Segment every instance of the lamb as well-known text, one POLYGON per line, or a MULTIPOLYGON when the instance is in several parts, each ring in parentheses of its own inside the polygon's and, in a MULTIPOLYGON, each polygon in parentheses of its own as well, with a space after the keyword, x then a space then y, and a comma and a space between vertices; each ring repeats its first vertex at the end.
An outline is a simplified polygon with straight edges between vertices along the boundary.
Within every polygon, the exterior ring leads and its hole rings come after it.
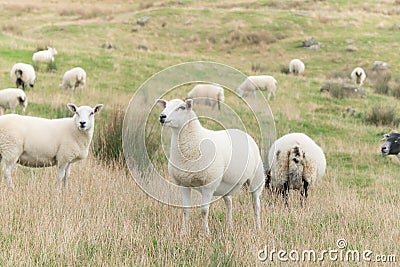
POLYGON ((81 94, 86 82, 86 74, 85 70, 79 67, 75 67, 65 72, 63 76, 62 82, 59 86, 65 91, 69 89, 73 92, 75 92, 75 88, 79 86, 81 94))
POLYGON ((361 88, 366 78, 366 74, 364 70, 360 67, 356 67, 352 72, 350 76, 353 81, 358 88, 361 88))
POLYGON ((10 72, 10 76, 13 81, 13 83, 14 81, 18 89, 20 85, 23 90, 25 90, 27 83, 32 88, 33 88, 36 80, 36 76, 35 71, 32 65, 24 63, 18 63, 14 64, 10 72))
POLYGON ((259 149, 256 143, 248 134, 237 129, 214 131, 203 128, 192 108, 193 100, 188 98, 185 102, 176 98, 168 101, 159 98, 156 102, 163 110, 159 118, 161 125, 172 128, 171 145, 168 169, 169 173, 181 188, 183 212, 182 234, 186 232, 188 227, 191 193, 192 189, 198 190, 201 194, 202 234, 209 235, 208 219, 209 207, 213 196, 222 196, 226 206, 226 223, 229 228, 232 224, 232 195, 239 191, 244 184, 248 183, 250 191, 252 195, 256 229, 260 230, 261 226, 260 215, 260 198, 265 182, 261 158, 259 149))
POLYGON ((301 190, 301 193, 303 201, 308 197, 308 188, 320 180, 321 180, 325 173, 326 167, 326 159, 323 150, 309 137, 302 133, 291 133, 283 136, 274 142, 269 151, 268 158, 270 169, 267 176, 266 186, 272 189, 282 193, 286 206, 288 206, 287 195, 289 189, 301 190))
POLYGON ((400 160, 400 154, 399 156, 400 150, 400 143, 399 145, 400 137, 400 133, 394 132, 396 131, 392 131, 384 135, 382 140, 385 140, 384 144, 381 146, 381 150, 382 156, 395 155, 396 155, 399 160, 400 160))
POLYGON ((56 49, 51 47, 46 47, 49 49, 40 51, 34 53, 32 57, 32 61, 34 62, 38 62, 53 63, 55 59, 54 58, 58 53, 56 49))
POLYGON ((255 76, 248 76, 239 86, 237 90, 238 95, 241 97, 246 93, 250 93, 252 92, 254 97, 256 96, 256 92, 257 88, 261 90, 267 90, 267 99, 270 100, 270 97, 275 95, 276 90, 278 85, 278 83, 274 77, 269 75, 259 75, 255 76))
POLYGON ((187 95, 186 99, 192 99, 197 103, 203 103, 212 107, 213 110, 217 103, 218 104, 218 108, 220 111, 220 103, 224 102, 224 89, 220 85, 214 84, 196 84, 192 89, 187 95))
POLYGON ((301 75, 303 74, 305 70, 305 66, 303 62, 299 59, 294 59, 290 61, 289 66, 289 73, 296 75, 301 75))
POLYGON ((12 114, 0 116, 0 160, 3 174, 12 190, 14 187, 11 176, 13 168, 17 163, 24 166, 31 167, 46 167, 58 165, 58 181, 60 186, 60 190, 67 188, 67 184, 70 173, 71 164, 88 156, 89 148, 92 139, 94 128, 94 114, 98 112, 104 107, 101 103, 92 108, 88 106, 82 106, 78 107, 71 103, 66 106, 75 114, 72 118, 50 119, 12 114))
POLYGON ((21 105, 23 114, 25 113, 28 103, 26 95, 24 91, 20 89, 14 88, 9 88, 1 90, 0 91, 0 115, 3 115, 5 110, 10 109, 12 113, 15 113, 15 110, 18 105, 21 105))

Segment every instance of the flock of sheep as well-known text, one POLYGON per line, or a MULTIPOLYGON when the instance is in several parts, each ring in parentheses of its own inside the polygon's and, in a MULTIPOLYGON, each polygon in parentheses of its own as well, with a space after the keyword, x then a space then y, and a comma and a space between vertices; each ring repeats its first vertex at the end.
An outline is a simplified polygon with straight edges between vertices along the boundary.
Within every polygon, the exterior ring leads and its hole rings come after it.
MULTIPOLYGON (((197 84, 187 95, 185 101, 175 99, 168 101, 159 98, 156 103, 163 109, 159 118, 161 125, 171 128, 172 133, 170 155, 167 170, 180 187, 182 196, 183 216, 182 232, 186 232, 188 228, 191 190, 195 189, 201 193, 202 234, 209 235, 208 220, 209 207, 213 196, 221 196, 224 200, 226 207, 226 223, 228 227, 232 226, 232 195, 238 191, 243 185, 248 184, 252 195, 256 229, 260 229, 260 196, 264 188, 282 194, 286 206, 288 206, 288 199, 287 194, 290 189, 300 190, 303 203, 308 195, 308 188, 321 180, 325 173, 326 167, 326 159, 322 148, 304 133, 289 133, 276 140, 270 148, 268 155, 268 170, 264 170, 259 148, 251 136, 241 130, 235 129, 216 131, 205 129, 200 123, 192 108, 193 102, 200 103, 214 107, 224 101, 224 90, 219 84, 197 84)), ((267 91, 267 99, 275 95, 278 83, 274 77, 267 75, 247 76, 247 78, 238 86, 236 92, 239 97, 249 94, 255 97, 257 90, 267 91)), ((289 73, 295 75, 302 75, 305 70, 305 64, 299 59, 292 59, 289 64, 289 73)), ((366 77, 365 71, 357 66, 349 76, 360 89, 366 77)))
MULTIPOLYGON (((103 105, 99 104, 92 108, 88 106, 82 106, 78 107, 70 102, 67 106, 74 116, 70 118, 54 119, 49 119, 15 114, 8 114, 0 116, 0 161, 4 178, 8 181, 10 188, 14 188, 11 175, 16 163, 29 167, 44 167, 57 165, 60 190, 67 187, 68 178, 70 174, 70 167, 73 162, 87 158, 94 129, 94 114, 102 109, 103 105)), ((17 106, 21 105, 23 114, 28 104, 25 92, 27 84, 33 89, 36 79, 35 71, 32 65, 23 63, 16 63, 10 71, 10 75, 17 88, 8 88, 0 91, 0 109, 2 113, 8 108, 14 113, 17 106)), ((77 86, 82 91, 86 81, 86 72, 81 68, 77 67, 65 72, 60 86, 65 90, 69 89, 74 91, 77 86)), ((56 49, 49 47, 48 50, 39 51, 33 54, 32 62, 54 62, 54 57, 57 53, 56 49)))

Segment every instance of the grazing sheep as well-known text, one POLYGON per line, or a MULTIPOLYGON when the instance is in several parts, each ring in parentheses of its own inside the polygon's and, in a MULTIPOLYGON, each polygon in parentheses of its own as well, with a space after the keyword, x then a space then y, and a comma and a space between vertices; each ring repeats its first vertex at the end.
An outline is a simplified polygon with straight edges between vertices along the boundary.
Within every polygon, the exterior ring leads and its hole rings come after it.
POLYGON ((305 69, 305 66, 303 62, 299 59, 294 59, 290 61, 289 66, 289 73, 296 75, 300 75, 304 73, 305 69))
POLYGON ((356 67, 352 72, 350 76, 353 81, 358 88, 361 88, 366 78, 366 74, 364 70, 360 67, 356 67))
POLYGON ((25 93, 23 90, 15 88, 9 88, 1 90, 0 91, 0 115, 3 115, 5 110, 10 109, 12 113, 15 113, 15 110, 18 105, 21 105, 22 109, 22 113, 25 113, 26 108, 28 104, 27 98, 25 93))
POLYGON ((172 132, 170 155, 168 165, 168 171, 181 188, 183 212, 183 223, 182 232, 185 233, 188 229, 188 225, 191 194, 192 189, 198 190, 201 194, 202 234, 209 235, 208 218, 209 206, 213 196, 222 196, 226 206, 226 220, 228 227, 232 225, 232 195, 241 189, 243 185, 247 183, 253 198, 253 205, 255 216, 256 229, 259 230, 261 226, 260 215, 260 198, 264 185, 263 166, 258 146, 252 138, 246 133, 236 129, 214 131, 203 128, 192 108, 193 100, 189 99, 185 102, 178 99, 168 101, 160 99, 155 103, 164 109, 159 118, 161 125, 170 127, 172 132))
POLYGON ((268 158, 270 169, 267 176, 266 185, 272 189, 282 193, 286 204, 288 207, 287 196, 289 189, 301 190, 301 194, 304 201, 308 195, 308 187, 313 185, 322 178, 325 173, 326 165, 326 159, 323 150, 309 137, 302 133, 291 133, 283 136, 274 142, 269 151, 268 158))
POLYGON ((54 58, 58 53, 56 49, 51 47, 47 47, 49 48, 46 50, 39 51, 34 53, 32 57, 32 61, 35 62, 39 62, 52 63, 54 62, 54 58))
POLYGON ((225 101, 224 100, 224 89, 220 85, 214 84, 196 84, 192 89, 187 95, 186 99, 192 99, 196 103, 202 103, 206 105, 208 105, 212 107, 213 110, 217 103, 218 104, 218 108, 220 111, 220 103, 225 101))
POLYGON ((93 108, 86 106, 77 107, 73 104, 66 105, 75 115, 71 118, 53 119, 53 120, 35 117, 10 114, 0 116, 0 157, 3 174, 12 189, 14 188, 11 176, 12 170, 17 163, 24 166, 31 167, 45 167, 58 165, 58 179, 60 186, 60 190, 67 187, 68 178, 70 174, 70 165, 76 161, 84 159, 87 157, 94 129, 94 114, 102 109, 103 105, 99 104, 93 108))
POLYGON ((59 86, 65 91, 69 89, 73 92, 75 92, 75 88, 79 86, 80 90, 81 93, 86 83, 86 74, 85 70, 79 67, 75 67, 75 68, 69 70, 64 73, 63 77, 62 82, 59 86))
POLYGON ((381 150, 382 156, 395 155, 397 156, 400 161, 400 154, 399 156, 400 150, 400 133, 394 132, 396 131, 392 131, 384 135, 382 140, 385 140, 384 144, 381 146, 381 150))
POLYGON ((27 83, 32 88, 33 88, 36 80, 36 76, 35 71, 32 65, 23 63, 18 63, 14 64, 10 72, 10 76, 13 81, 13 83, 14 81, 18 89, 20 85, 23 90, 25 90, 27 83))
POLYGON ((255 76, 248 76, 239 86, 237 90, 238 95, 241 97, 246 93, 250 93, 252 92, 254 97, 256 96, 256 92, 257 88, 261 90, 267 90, 267 99, 270 100, 270 97, 275 95, 276 90, 278 84, 276 80, 273 76, 265 75, 259 75, 255 76))

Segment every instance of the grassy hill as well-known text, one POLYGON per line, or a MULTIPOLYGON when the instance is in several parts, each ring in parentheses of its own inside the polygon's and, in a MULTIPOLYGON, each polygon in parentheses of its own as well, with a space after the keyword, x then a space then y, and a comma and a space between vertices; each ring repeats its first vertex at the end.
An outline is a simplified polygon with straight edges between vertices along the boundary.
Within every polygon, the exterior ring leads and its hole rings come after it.
MULTIPOLYGON (((56 168, 32 169, 18 167, 13 176, 16 190, 11 192, 4 181, 0 188, 0 264, 21 266, 98 265, 216 266, 224 265, 253 266, 262 264, 257 258, 257 252, 265 247, 271 250, 321 250, 337 249, 337 240, 343 238, 349 243, 346 249, 371 250, 373 254, 400 255, 400 197, 399 163, 397 159, 380 157, 381 135, 399 126, 397 121, 375 125, 367 122, 374 106, 381 112, 388 108, 395 111, 393 117, 399 116, 398 99, 390 94, 378 94, 375 89, 379 76, 371 70, 374 60, 389 62, 392 90, 398 88, 400 61, 398 54, 400 46, 400 4, 394 1, 250 1, 97 1, 21 1, 0 4, 0 88, 14 87, 8 73, 15 62, 30 63, 33 52, 51 45, 58 50, 55 70, 49 72, 45 64, 38 66, 36 87, 26 91, 30 102, 26 114, 51 118, 69 115, 65 105, 70 102, 80 105, 105 104, 105 109, 98 115, 96 129, 99 136, 106 135, 116 110, 125 110, 136 89, 154 74, 175 64, 198 60, 218 62, 231 66, 248 75, 272 74, 279 82, 277 94, 270 102, 278 137, 289 132, 304 132, 322 146, 327 156, 327 172, 322 182, 311 191, 306 207, 301 208, 298 191, 290 195, 290 210, 286 209, 280 200, 265 191, 262 197, 262 233, 254 233, 250 195, 244 190, 233 198, 234 226, 232 231, 224 229, 225 209, 221 200, 210 207, 211 238, 200 237, 200 216, 198 208, 192 211, 191 220, 192 233, 188 236, 180 236, 180 209, 161 204, 141 191, 123 165, 91 155, 88 159, 73 165, 69 191, 61 193, 56 190, 56 168), (351 70, 357 66, 365 67, 368 76, 364 86, 368 97, 336 97, 320 91, 321 85, 335 76, 348 81, 351 70), (81 95, 63 92, 59 87, 64 71, 76 66, 84 67, 88 75, 87 87, 81 95), (301 58, 306 66, 305 75, 298 77, 281 72, 293 58, 301 58), (319 51, 302 48, 302 41, 308 37, 315 37, 321 44, 319 51), (136 20, 146 16, 150 18, 144 26, 139 26, 136 20), (352 115, 345 111, 349 106, 357 112, 352 115), (355 51, 347 51, 349 45, 356 47, 355 51)), ((325 259, 325 265, 335 265, 341 262, 325 259)), ((299 264, 309 266, 308 261, 299 264)))

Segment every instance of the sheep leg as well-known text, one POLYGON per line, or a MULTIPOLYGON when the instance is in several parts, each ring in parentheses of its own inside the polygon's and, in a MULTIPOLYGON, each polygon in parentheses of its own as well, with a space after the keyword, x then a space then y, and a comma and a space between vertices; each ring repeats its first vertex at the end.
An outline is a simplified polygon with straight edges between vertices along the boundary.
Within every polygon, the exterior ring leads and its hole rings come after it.
POLYGON ((223 197, 225 203, 226 209, 226 225, 228 229, 232 229, 232 224, 233 226, 232 219, 232 196, 228 196, 228 195, 223 197))
POLYGON ((4 178, 6 179, 8 183, 10 188, 13 190, 14 190, 14 185, 12 181, 12 176, 11 178, 12 171, 16 163, 16 160, 11 162, 6 163, 3 169, 4 174, 4 178))
POLYGON ((262 192, 263 188, 263 186, 260 186, 259 188, 252 192, 253 207, 255 218, 255 222, 256 230, 259 231, 261 230, 261 226, 260 211, 261 207, 260 200, 260 196, 262 192))
POLYGON ((189 230, 189 219, 190 215, 191 195, 191 189, 187 187, 181 187, 182 200, 183 212, 183 216, 182 225, 181 234, 186 234, 189 230))
POLYGON ((68 189, 68 181, 70 174, 71 171, 70 170, 71 163, 68 163, 68 164, 65 170, 65 176, 63 182, 63 187, 65 190, 68 189))
POLYGON ((288 195, 289 187, 288 182, 286 182, 283 184, 283 188, 281 190, 282 196, 284 200, 284 203, 287 208, 289 208, 288 201, 288 195))
POLYGON ((66 172, 69 163, 62 163, 64 164, 59 164, 58 171, 58 178, 59 190, 62 191, 63 189, 63 183, 65 186, 66 172))
POLYGON ((213 193, 214 190, 207 188, 208 189, 203 189, 202 194, 202 198, 201 203, 202 201, 201 207, 202 227, 202 234, 205 236, 209 236, 210 232, 208 224, 209 207, 212 199, 213 193))
POLYGON ((303 181, 303 188, 301 192, 302 200, 302 206, 304 205, 307 199, 308 195, 308 190, 309 184, 304 178, 303 181))

